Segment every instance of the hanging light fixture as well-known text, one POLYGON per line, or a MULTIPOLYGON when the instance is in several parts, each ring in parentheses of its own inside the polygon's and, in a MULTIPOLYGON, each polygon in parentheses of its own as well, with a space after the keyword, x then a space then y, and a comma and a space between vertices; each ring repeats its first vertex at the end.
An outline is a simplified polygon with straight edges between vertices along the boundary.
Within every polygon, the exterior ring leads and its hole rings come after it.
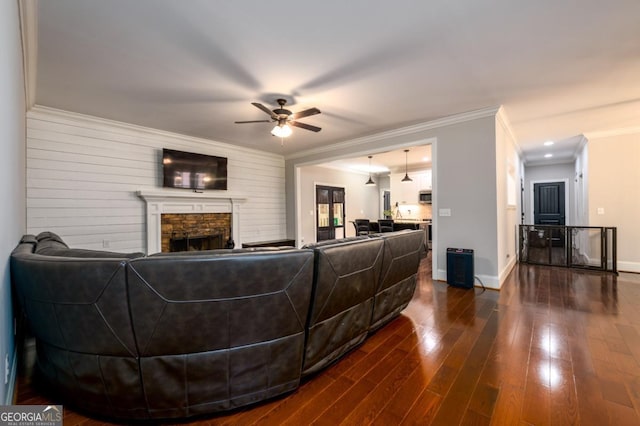
POLYGON ((372 156, 370 155, 368 156, 369 160, 369 178, 365 185, 372 186, 370 185, 375 185, 375 182, 372 180, 371 175, 371 162, 372 156))
POLYGON ((407 169, 407 158, 409 150, 407 149, 404 150, 405 154, 405 175, 401 182, 412 182, 412 179, 408 176, 407 169))
POLYGON ((272 129, 271 134, 277 137, 283 138, 289 136, 293 133, 292 132, 291 128, 286 123, 286 121, 281 121, 272 129))

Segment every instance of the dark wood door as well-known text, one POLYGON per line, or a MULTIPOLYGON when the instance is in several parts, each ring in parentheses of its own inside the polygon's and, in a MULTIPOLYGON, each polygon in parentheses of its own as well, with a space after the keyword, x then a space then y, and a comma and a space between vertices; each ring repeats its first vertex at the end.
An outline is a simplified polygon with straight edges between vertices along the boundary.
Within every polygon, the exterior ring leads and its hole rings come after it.
POLYGON ((345 207, 345 192, 344 188, 317 185, 316 188, 316 215, 317 221, 316 225, 317 233, 317 241, 322 241, 336 238, 336 231, 339 231, 340 236, 344 236, 345 207))
POLYGON ((534 183, 534 224, 539 225, 565 225, 565 187, 564 182, 551 182, 549 183, 534 183))
POLYGON ((534 225, 550 225, 559 227, 545 230, 546 238, 550 237, 551 241, 549 253, 550 261, 554 254, 552 247, 564 247, 565 233, 565 229, 561 227, 565 226, 565 187, 564 182, 553 182, 549 183, 534 183, 534 225))

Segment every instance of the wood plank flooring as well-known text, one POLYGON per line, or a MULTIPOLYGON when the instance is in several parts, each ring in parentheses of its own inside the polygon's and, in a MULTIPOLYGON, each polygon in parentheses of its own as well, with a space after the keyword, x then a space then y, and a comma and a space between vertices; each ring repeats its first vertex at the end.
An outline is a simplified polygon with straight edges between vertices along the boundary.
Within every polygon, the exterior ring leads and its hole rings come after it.
MULTIPOLYGON (((640 275, 622 273, 617 277, 610 274, 531 265, 517 265, 500 291, 464 290, 431 281, 430 256, 422 261, 415 297, 403 314, 337 363, 306 382, 294 393, 250 408, 227 414, 192 419, 181 424, 210 425, 366 425, 575 425, 640 425, 640 275)), ((61 402, 37 389, 31 382, 32 356, 26 356, 18 381, 17 404, 48 404, 61 402)), ((86 417, 65 406, 64 426, 117 424, 86 417)))

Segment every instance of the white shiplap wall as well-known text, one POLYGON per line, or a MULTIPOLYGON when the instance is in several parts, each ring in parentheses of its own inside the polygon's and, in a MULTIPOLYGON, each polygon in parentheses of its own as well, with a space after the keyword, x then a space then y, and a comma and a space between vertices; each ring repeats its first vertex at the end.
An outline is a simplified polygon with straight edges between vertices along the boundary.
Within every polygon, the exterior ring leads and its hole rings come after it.
POLYGON ((222 195, 248 199, 241 207, 241 240, 236 242, 238 246, 243 242, 286 238, 284 157, 278 155, 216 142, 38 106, 27 113, 27 232, 33 234, 48 230, 58 233, 72 247, 121 251, 146 251, 145 202, 134 193, 142 189, 162 190, 161 149, 166 148, 219 156, 228 157, 228 191, 211 191, 222 195))

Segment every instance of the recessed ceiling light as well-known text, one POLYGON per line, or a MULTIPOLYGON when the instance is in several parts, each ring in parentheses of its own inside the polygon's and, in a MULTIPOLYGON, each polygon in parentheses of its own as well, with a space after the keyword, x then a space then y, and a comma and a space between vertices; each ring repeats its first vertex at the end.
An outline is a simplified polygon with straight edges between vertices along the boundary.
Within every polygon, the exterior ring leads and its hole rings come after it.
POLYGON ((426 162, 430 160, 429 157, 426 156, 422 158, 422 161, 426 162))
POLYGON ((549 140, 549 141, 544 142, 544 146, 549 146, 554 145, 554 142, 549 140))
POLYGON ((554 154, 548 153, 543 156, 546 158, 551 158, 553 155, 554 154))

